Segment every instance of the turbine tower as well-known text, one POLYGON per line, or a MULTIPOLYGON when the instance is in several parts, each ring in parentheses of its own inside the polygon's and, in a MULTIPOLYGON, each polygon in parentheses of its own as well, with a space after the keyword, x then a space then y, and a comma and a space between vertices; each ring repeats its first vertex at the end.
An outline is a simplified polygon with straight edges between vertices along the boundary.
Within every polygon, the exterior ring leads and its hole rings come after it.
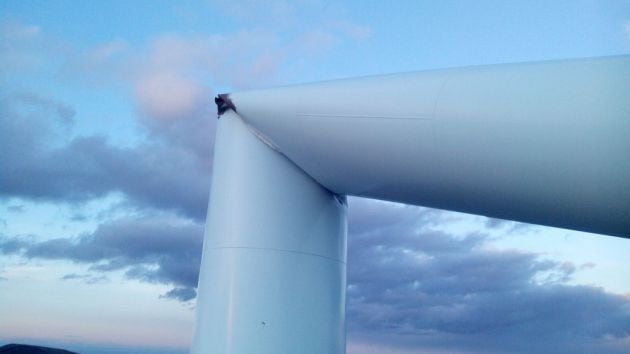
POLYGON ((216 99, 219 115, 210 198, 198 292, 196 325, 191 354, 341 354, 345 352, 346 228, 346 195, 380 199, 550 226, 630 238, 630 56, 470 67, 341 80, 221 95, 216 99))

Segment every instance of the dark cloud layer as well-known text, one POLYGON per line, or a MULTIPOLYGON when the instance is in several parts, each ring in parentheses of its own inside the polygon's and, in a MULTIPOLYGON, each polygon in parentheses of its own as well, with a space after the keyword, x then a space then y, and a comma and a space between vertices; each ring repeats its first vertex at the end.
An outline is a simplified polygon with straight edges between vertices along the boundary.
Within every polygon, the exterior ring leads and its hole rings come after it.
POLYGON ((67 274, 62 280, 82 280, 89 283, 107 280, 101 275, 109 271, 124 270, 127 277, 146 282, 167 284, 175 287, 164 296, 185 301, 195 297, 201 254, 203 227, 194 223, 176 224, 159 219, 141 219, 139 220, 118 220, 100 225, 93 233, 81 235, 77 238, 58 238, 40 242, 29 238, 0 238, 0 253, 11 254, 20 254, 27 258, 34 258, 52 260, 70 260, 77 263, 89 265, 89 270, 96 274, 67 274))
POLYGON ((147 123, 150 139, 130 148, 113 146, 102 136, 79 136, 64 141, 64 131, 71 128, 72 110, 65 106, 31 94, 6 96, 0 100, 0 157, 0 197, 13 197, 60 202, 80 202, 107 195, 112 192, 121 192, 135 205, 140 207, 173 210, 201 221, 205 216, 211 165, 211 147, 214 120, 202 113, 176 121, 147 123))
MULTIPOLYGON (((514 250, 493 250, 486 247, 487 236, 478 234, 456 237, 437 230, 419 214, 434 214, 439 212, 420 208, 380 205, 384 212, 382 218, 375 212, 370 218, 371 228, 350 227, 356 231, 349 238, 348 301, 348 319, 349 339, 369 341, 378 338, 376 343, 414 347, 433 347, 474 352, 509 352, 532 353, 559 352, 587 353, 598 352, 617 352, 613 346, 630 339, 630 299, 590 286, 570 286, 565 283, 577 269, 572 264, 541 260, 536 254, 514 250)), ((351 220, 364 218, 351 210, 351 220)), ((355 201, 360 212, 362 202, 355 201)))
MULTIPOLYGON (((347 305, 349 341, 391 347, 436 349, 474 353, 537 353, 560 352, 585 353, 623 353, 630 338, 630 299, 590 286, 572 286, 565 283, 582 266, 541 259, 537 254, 515 250, 499 250, 488 248, 488 236, 479 233, 457 236, 439 230, 436 221, 451 218, 451 214, 429 209, 352 199, 350 205, 350 222, 347 305)), ((5 238, 0 241, 0 252, 52 260, 63 259, 89 265, 90 274, 68 274, 65 280, 101 282, 109 270, 124 270, 127 277, 145 282, 167 284, 173 286, 163 297, 186 301, 195 298, 202 240, 203 227, 196 223, 175 223, 158 219, 135 220, 119 220, 103 224, 94 232, 72 239, 62 238, 39 242, 31 238, 5 238)))

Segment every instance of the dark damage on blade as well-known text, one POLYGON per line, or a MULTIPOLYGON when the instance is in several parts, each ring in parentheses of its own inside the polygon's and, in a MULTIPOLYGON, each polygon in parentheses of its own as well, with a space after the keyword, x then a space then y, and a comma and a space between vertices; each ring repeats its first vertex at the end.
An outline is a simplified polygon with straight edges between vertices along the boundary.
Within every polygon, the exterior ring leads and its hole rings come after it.
POLYGON ((224 113, 230 109, 236 112, 236 108, 232 101, 230 100, 229 95, 230 94, 220 94, 214 99, 217 106, 217 110, 218 118, 224 113))

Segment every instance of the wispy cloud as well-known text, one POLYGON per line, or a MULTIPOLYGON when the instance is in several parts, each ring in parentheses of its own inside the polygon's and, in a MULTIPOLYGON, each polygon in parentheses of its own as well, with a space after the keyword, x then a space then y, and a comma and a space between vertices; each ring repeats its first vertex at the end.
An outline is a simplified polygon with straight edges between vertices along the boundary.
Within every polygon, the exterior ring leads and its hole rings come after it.
POLYGON ((128 49, 129 45, 125 40, 121 39, 116 39, 111 41, 103 43, 91 49, 83 55, 88 62, 96 63, 103 62, 111 59, 118 54, 123 52, 128 49))
POLYGON ((40 34, 40 27, 33 25, 29 25, 14 21, 5 21, 0 24, 0 35, 6 40, 19 40, 32 39, 36 37, 40 34))
POLYGON ((11 205, 7 207, 7 209, 8 211, 14 213, 24 213, 25 211, 25 209, 23 205, 11 205))
POLYGON ((196 290, 191 287, 178 287, 170 290, 165 294, 163 296, 164 298, 168 298, 177 300, 182 301, 188 301, 193 299, 197 296, 196 290))
MULTIPOLYGON (((295 25, 299 18, 300 11, 295 1, 283 0, 240 0, 236 1, 224 0, 210 0, 213 9, 235 19, 248 23, 252 23, 258 26, 271 26, 283 28, 287 26, 295 25)), ((316 2, 300 1, 302 5, 306 7, 310 10, 321 9, 321 5, 316 2)), ((317 11, 311 14, 316 15, 317 11)))
POLYGON ((39 70, 47 64, 48 56, 53 57, 61 52, 62 44, 49 40, 43 33, 39 26, 23 23, 18 21, 4 20, 0 20, 0 73, 14 75, 22 72, 39 70))
POLYGON ((61 281, 71 281, 76 280, 84 282, 88 284, 94 284, 107 282, 110 279, 104 275, 84 274, 80 274, 70 273, 72 274, 67 274, 61 277, 61 281))

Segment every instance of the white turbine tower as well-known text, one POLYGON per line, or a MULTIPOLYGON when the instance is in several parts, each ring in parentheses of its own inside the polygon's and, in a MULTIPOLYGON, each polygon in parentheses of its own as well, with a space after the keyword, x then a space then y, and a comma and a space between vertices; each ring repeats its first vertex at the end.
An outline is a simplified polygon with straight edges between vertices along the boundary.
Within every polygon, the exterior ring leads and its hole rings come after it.
POLYGON ((367 197, 630 238, 630 56, 472 67, 342 80, 218 96, 219 115, 211 191, 199 284, 196 325, 191 354, 340 354, 345 352, 346 222, 346 195, 367 197))

